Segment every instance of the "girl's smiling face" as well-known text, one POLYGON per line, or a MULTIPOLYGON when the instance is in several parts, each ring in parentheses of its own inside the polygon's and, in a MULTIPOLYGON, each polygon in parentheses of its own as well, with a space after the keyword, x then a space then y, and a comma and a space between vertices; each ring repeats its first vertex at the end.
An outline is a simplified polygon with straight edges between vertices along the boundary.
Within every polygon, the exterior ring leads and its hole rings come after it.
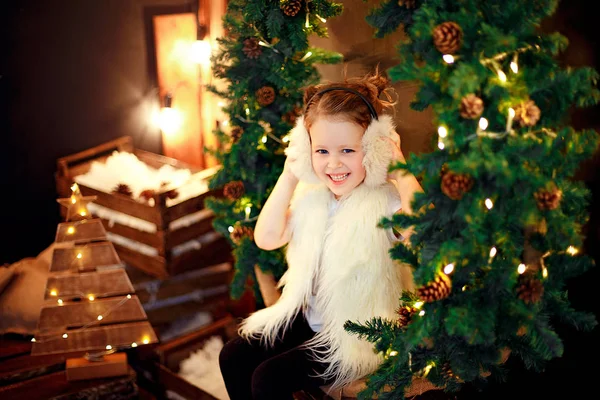
POLYGON ((366 174, 363 164, 364 153, 362 147, 362 139, 365 129, 356 123, 347 121, 322 118, 317 119, 311 126, 310 131, 312 156, 311 157, 313 169, 320 180, 325 183, 334 194, 337 199, 349 193, 364 181, 366 174))

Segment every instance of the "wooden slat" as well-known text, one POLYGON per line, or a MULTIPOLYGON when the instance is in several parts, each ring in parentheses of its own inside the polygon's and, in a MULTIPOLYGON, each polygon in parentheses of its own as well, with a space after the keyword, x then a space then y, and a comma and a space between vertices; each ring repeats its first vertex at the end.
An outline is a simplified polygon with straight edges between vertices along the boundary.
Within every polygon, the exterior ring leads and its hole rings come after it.
POLYGON ((207 393, 178 375, 174 373, 163 365, 155 364, 158 371, 158 378, 162 385, 170 391, 176 393, 184 399, 205 400, 218 400, 218 399, 207 393))
POLYGON ((65 371, 51 373, 4 387, 0 387, 0 398, 8 400, 11 399, 44 399, 65 400, 88 399, 113 399, 117 400, 130 399, 138 399, 138 394, 137 387, 135 383, 136 375, 133 369, 130 369, 128 376, 74 381, 67 380, 65 371))
POLYGON ((98 351, 105 350, 108 343, 114 348, 125 347, 130 347, 132 343, 142 344, 157 343, 157 338, 152 327, 149 322, 145 321, 100 327, 95 327, 84 329, 68 331, 68 335, 66 339, 59 334, 44 335, 36 336, 36 341, 32 347, 32 355, 52 354, 76 351, 98 351))
POLYGON ((190 170, 193 175, 204 170, 196 166, 177 159, 153 153, 139 149, 135 149, 134 153, 138 158, 141 161, 153 168, 159 169, 165 165, 169 165, 177 169, 186 169, 190 170))
POLYGON ((110 223, 106 219, 101 219, 107 231, 147 245, 157 249, 162 256, 165 248, 163 239, 165 235, 165 232, 160 230, 154 233, 141 231, 141 230, 117 223, 110 223))
POLYGON ((144 220, 155 224, 160 227, 162 223, 159 207, 152 207, 146 204, 141 203, 124 195, 115 193, 108 193, 91 188, 82 184, 79 185, 81 193, 85 196, 98 196, 94 203, 144 220))
POLYGON ((213 336, 221 336, 225 341, 236 336, 236 324, 233 317, 228 315, 215 322, 198 330, 170 341, 158 344, 155 349, 161 363, 174 372, 178 372, 181 361, 189 356, 190 353, 203 347, 206 340, 213 336))
POLYGON ((69 329, 80 328, 91 323, 98 325, 111 324, 127 322, 142 321, 148 319, 137 296, 134 295, 129 298, 123 296, 104 299, 97 299, 93 301, 73 302, 65 302, 62 306, 56 305, 43 307, 40 312, 40 317, 38 323, 38 330, 41 334, 45 334, 49 332, 63 332, 69 329), (104 318, 100 321, 96 318, 100 315, 104 318))
POLYGON ((191 198, 167 208, 165 211, 164 216, 165 222, 167 225, 171 222, 177 219, 188 215, 198 211, 204 208, 204 201, 206 197, 222 197, 222 189, 218 189, 214 190, 210 190, 193 198, 191 198))
POLYGON ((90 219, 74 222, 69 222, 59 223, 57 229, 55 240, 56 243, 64 243, 68 242, 79 243, 87 243, 97 241, 107 241, 106 232, 100 220, 98 219, 90 219))
POLYGON ((119 255, 122 261, 129 265, 139 269, 155 277, 163 279, 169 276, 166 265, 167 264, 165 258, 160 256, 149 256, 115 243, 114 244, 115 248, 119 255))
POLYGON ((203 244, 200 249, 188 251, 178 256, 173 258, 168 266, 168 271, 172 276, 192 269, 200 268, 228 261, 231 257, 231 247, 225 238, 221 236, 209 243, 203 244))
POLYGON ((205 233, 213 230, 212 222, 215 216, 213 211, 208 209, 200 211, 202 214, 202 219, 189 226, 180 228, 173 231, 165 231, 166 235, 165 246, 166 251, 170 251, 175 247, 185 242, 196 238, 205 233))
POLYGON ((124 136, 108 142, 107 142, 74 154, 59 158, 57 161, 58 172, 63 176, 73 177, 78 174, 72 174, 74 168, 80 164, 85 163, 91 159, 96 160, 99 155, 106 154, 110 155, 111 152, 116 150, 123 151, 127 151, 131 152, 133 149, 133 139, 129 136, 124 136))
POLYGON ((233 268, 230 263, 223 263, 176 275, 170 278, 163 280, 152 280, 140 283, 134 286, 136 294, 142 303, 148 302, 151 297, 151 293, 144 288, 158 287, 158 291, 155 296, 156 300, 160 300, 192 292, 198 289, 202 289, 221 285, 225 285, 230 283, 233 268))
POLYGON ((51 299, 55 300, 59 298, 64 301, 76 298, 87 298, 88 294, 93 294, 96 298, 130 294, 134 292, 133 287, 123 267, 112 270, 108 270, 88 273, 72 274, 57 274, 49 276, 46 289, 45 298, 47 300, 51 299), (53 296, 53 290, 57 296, 53 296))
POLYGON ((228 291, 224 291, 224 292, 203 298, 201 301, 190 300, 179 304, 153 309, 145 309, 149 319, 153 326, 169 323, 178 318, 204 311, 210 312, 224 308, 229 299, 229 295, 228 291))
POLYGON ((92 271, 103 268, 120 265, 121 262, 111 242, 99 242, 79 246, 75 246, 68 248, 55 248, 53 252, 52 259, 50 266, 50 272, 65 272, 69 271, 74 272, 92 271), (79 253, 82 255, 78 258, 79 253))

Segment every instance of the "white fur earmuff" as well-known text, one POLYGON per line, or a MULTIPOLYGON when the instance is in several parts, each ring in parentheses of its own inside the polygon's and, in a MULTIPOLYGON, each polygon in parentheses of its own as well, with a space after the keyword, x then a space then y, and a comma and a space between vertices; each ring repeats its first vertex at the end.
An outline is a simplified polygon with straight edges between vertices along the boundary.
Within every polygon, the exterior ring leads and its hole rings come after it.
MULTIPOLYGON (((395 129, 393 119, 388 115, 381 115, 378 120, 373 120, 369 125, 362 138, 362 146, 364 153, 363 165, 366 171, 364 184, 369 187, 377 187, 386 183, 388 171, 394 153, 388 140, 382 138, 388 138, 398 145, 400 144, 400 139, 395 129)), ((289 159, 289 165, 293 174, 301 181, 313 184, 320 182, 312 167, 311 156, 311 144, 309 134, 304 124, 304 116, 297 118, 296 124, 290 134, 290 141, 285 153, 289 159)))

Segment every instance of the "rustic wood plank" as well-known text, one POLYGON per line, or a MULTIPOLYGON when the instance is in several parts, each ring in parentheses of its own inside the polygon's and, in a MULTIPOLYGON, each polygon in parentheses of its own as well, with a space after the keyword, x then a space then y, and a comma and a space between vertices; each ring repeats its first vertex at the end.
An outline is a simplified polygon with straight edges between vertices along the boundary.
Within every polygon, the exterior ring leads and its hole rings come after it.
POLYGON ((103 242, 93 243, 65 248, 55 248, 52 255, 52 260, 50 266, 50 272, 78 272, 93 271, 104 268, 121 265, 121 262, 115 249, 111 242, 103 242))
POLYGON ((100 156, 104 154, 108 154, 106 157, 115 150, 133 152, 133 139, 129 136, 124 136, 108 142, 107 142, 74 154, 59 158, 57 161, 58 172, 63 176, 72 178, 78 174, 72 174, 73 170, 77 165, 85 163, 90 164, 88 161, 92 159, 96 160, 100 156))
POLYGON ((67 337, 65 338, 59 334, 52 334, 36 336, 36 341, 32 347, 32 355, 52 354, 76 351, 104 351, 108 343, 114 348, 130 347, 132 343, 142 344, 157 343, 157 338, 153 329, 149 322, 145 321, 143 322, 137 322, 99 327, 93 327, 85 329, 67 331, 67 337))
POLYGON ((165 247, 164 236, 165 238, 165 231, 158 230, 157 232, 147 232, 117 223, 111 223, 107 220, 100 218, 107 231, 147 245, 157 249, 161 255, 164 255, 165 247))
POLYGON ((156 363, 156 367, 158 371, 158 378, 162 385, 169 390, 176 393, 184 399, 207 400, 219 400, 189 382, 162 365, 156 363))
MULTIPOLYGON (((204 201, 206 197, 222 197, 222 189, 213 189, 215 190, 210 190, 195 197, 191 198, 167 208, 164 212, 164 220, 167 225, 171 222, 177 219, 201 210, 204 208, 204 201)), ((161 196, 166 196, 166 194, 161 194, 161 196)))
POLYGON ((70 382, 66 378, 65 370, 41 376, 33 379, 20 382, 16 384, 4 387, 0 387, 0 398, 5 399, 33 399, 72 400, 85 399, 108 400, 136 399, 138 395, 137 391, 137 387, 135 383, 136 377, 134 370, 130 368, 128 375, 120 377, 106 378, 70 382))
POLYGON ((213 211, 208 209, 200 211, 202 214, 202 219, 189 226, 180 228, 172 231, 171 230, 165 231, 166 235, 165 240, 165 247, 166 251, 170 251, 175 247, 187 241, 194 239, 207 232, 214 230, 212 225, 215 215, 213 211))
POLYGON ((139 202, 127 196, 117 193, 108 193, 91 188, 82 184, 79 184, 81 193, 86 196, 98 196, 94 203, 144 220, 155 224, 161 227, 162 221, 159 208, 150 206, 139 202))
POLYGON ((133 287, 123 267, 117 269, 94 272, 74 274, 57 274, 49 276, 47 283, 45 297, 46 300, 52 299, 57 301, 58 297, 64 301, 77 298, 86 298, 91 294, 98 298, 103 297, 132 294, 134 291, 133 287))
MULTIPOLYGON (((182 317, 204 311, 210 312, 213 310, 217 310, 225 306, 229 299, 229 292, 226 290, 221 293, 210 296, 207 296, 198 301, 190 299, 186 302, 184 302, 170 306, 164 306, 160 308, 156 308, 152 309, 149 307, 151 303, 145 305, 148 319, 152 324, 153 326, 165 324, 172 322, 174 319, 182 317)), ((168 300, 175 300, 177 299, 171 298, 168 300)))
POLYGON ((131 266, 139 269, 157 278, 164 279, 170 275, 167 271, 167 263, 164 257, 160 256, 149 256, 115 243, 114 244, 115 248, 119 255, 122 261, 131 266))
POLYGON ((199 167, 185 162, 177 159, 154 153, 146 151, 139 149, 135 149, 134 153, 140 161, 142 161, 148 165, 153 168, 158 169, 165 165, 169 165, 177 169, 186 169, 190 170, 193 175, 204 170, 199 167))
POLYGON ((175 275, 193 269, 200 268, 228 261, 231 257, 231 247, 225 238, 219 235, 214 241, 202 245, 200 249, 188 251, 176 257, 173 257, 170 263, 167 267, 170 274, 175 275))
POLYGON ((222 263, 216 265, 191 271, 173 276, 164 280, 151 280, 134 285, 135 293, 143 304, 149 301, 152 297, 152 288, 156 287, 158 290, 153 299, 160 300, 192 292, 198 289, 202 289, 216 286, 229 284, 232 278, 233 268, 230 263, 222 263))
POLYGON ((98 219, 90 219, 81 221, 58 223, 55 241, 57 243, 62 243, 71 242, 76 244, 79 243, 87 243, 97 241, 107 241, 106 232, 100 220, 98 219))
POLYGON ((211 324, 198 330, 167 342, 161 343, 156 346, 155 351, 159 357, 160 363, 174 372, 178 372, 181 361, 188 357, 190 353, 203 347, 206 340, 213 336, 221 336, 224 342, 236 336, 237 326, 235 320, 232 316, 228 315, 211 324))
POLYGON ((134 295, 129 297, 124 296, 101 299, 97 299, 93 301, 73 302, 65 302, 61 305, 46 306, 41 309, 38 324, 38 335, 53 332, 58 332, 62 333, 68 329, 79 328, 93 324, 96 326, 119 323, 139 321, 145 321, 147 317, 137 296, 134 295), (102 316, 102 320, 97 320, 98 316, 102 316))

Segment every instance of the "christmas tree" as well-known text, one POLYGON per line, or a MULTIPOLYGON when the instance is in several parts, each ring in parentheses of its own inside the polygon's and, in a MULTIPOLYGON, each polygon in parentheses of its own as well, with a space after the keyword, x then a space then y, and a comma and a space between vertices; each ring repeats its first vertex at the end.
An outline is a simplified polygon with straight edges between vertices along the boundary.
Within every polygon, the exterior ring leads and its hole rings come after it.
POLYGON ((404 390, 415 377, 424 377, 448 391, 457 391, 464 382, 477 382, 490 374, 501 374, 507 356, 520 358, 528 369, 540 371, 548 360, 562 356, 564 343, 552 326, 553 322, 567 323, 587 331, 597 324, 592 314, 572 309, 565 289, 566 279, 580 275, 593 265, 593 260, 582 253, 582 229, 588 217, 589 193, 583 183, 571 179, 582 161, 590 157, 598 147, 598 134, 593 130, 575 131, 568 123, 569 108, 595 105, 600 97, 595 85, 598 75, 592 68, 561 68, 554 57, 567 46, 567 39, 558 33, 546 34, 539 31, 540 22, 555 12, 557 0, 507 2, 496 0, 425 0, 405 1, 392 0, 384 2, 367 17, 380 37, 403 26, 408 38, 399 47, 400 63, 388 71, 393 81, 419 81, 420 89, 411 105, 416 111, 432 106, 438 131, 432 144, 437 150, 410 158, 410 163, 394 165, 421 178, 424 192, 416 195, 413 205, 414 215, 396 215, 381 226, 415 230, 408 243, 399 243, 390 251, 393 258, 413 266, 416 292, 405 292, 400 301, 397 321, 375 319, 362 324, 349 320, 345 329, 374 343, 376 351, 384 353, 384 362, 370 378, 359 398, 370 398, 377 392, 380 399, 404 398, 404 390))
MULTIPOLYGON (((214 75, 225 84, 223 89, 214 85, 208 88, 226 101, 223 110, 229 116, 216 133, 225 148, 214 153, 223 167, 210 182, 211 189, 223 187, 224 197, 207 199, 206 205, 215 211, 216 217, 213 224, 216 230, 231 239, 235 261, 235 274, 231 286, 231 296, 238 299, 246 289, 249 277, 255 278, 255 266, 279 279, 286 269, 283 251, 262 251, 253 242, 253 229, 258 215, 283 169, 285 158, 284 151, 288 140, 287 136, 301 110, 304 87, 318 82, 319 76, 314 64, 341 62, 340 54, 309 47, 308 38, 310 34, 326 36, 325 20, 341 13, 341 5, 326 0, 253 0, 247 1, 233 0, 228 2, 227 12, 224 18, 226 36, 219 39, 220 51, 213 59, 214 75)), ((253 289, 257 299, 262 299, 258 287, 255 283, 253 289)))

